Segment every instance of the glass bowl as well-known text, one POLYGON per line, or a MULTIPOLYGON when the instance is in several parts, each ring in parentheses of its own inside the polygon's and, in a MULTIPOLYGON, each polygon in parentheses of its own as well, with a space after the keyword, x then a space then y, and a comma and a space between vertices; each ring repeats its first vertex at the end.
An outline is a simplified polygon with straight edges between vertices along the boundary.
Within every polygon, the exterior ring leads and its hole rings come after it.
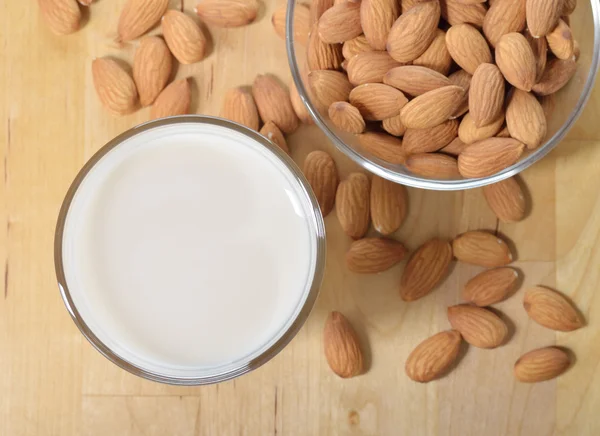
POLYGON ((570 18, 573 35, 579 44, 581 53, 579 58, 577 71, 569 83, 555 94, 555 109, 548 121, 548 132, 544 143, 536 149, 525 153, 517 163, 491 176, 473 179, 457 179, 453 180, 428 178, 412 174, 405 166, 386 162, 374 156, 362 148, 357 139, 351 134, 341 131, 330 122, 326 113, 321 113, 313 103, 307 91, 309 85, 306 81, 305 67, 306 49, 297 39, 289 36, 294 34, 294 17, 299 8, 306 8, 304 4, 295 0, 288 0, 286 23, 287 31, 286 45, 291 72, 299 94, 315 122, 339 150, 370 172, 387 179, 408 186, 437 190, 459 190, 479 187, 497 182, 519 173, 541 159, 557 146, 577 120, 590 96, 599 67, 600 45, 600 0, 581 0, 570 18))

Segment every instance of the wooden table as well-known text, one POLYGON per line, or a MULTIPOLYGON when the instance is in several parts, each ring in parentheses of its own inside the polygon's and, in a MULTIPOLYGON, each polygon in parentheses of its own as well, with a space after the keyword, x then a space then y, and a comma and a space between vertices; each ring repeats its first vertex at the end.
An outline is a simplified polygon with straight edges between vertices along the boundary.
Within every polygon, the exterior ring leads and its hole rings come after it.
MULTIPOLYGON (((460 288, 478 269, 458 264, 441 289, 417 302, 405 305, 396 293, 402 265, 378 276, 360 277, 347 272, 342 257, 350 242, 340 229, 334 212, 326 219, 329 246, 326 277, 316 307, 302 331, 280 355, 254 373, 220 385, 194 388, 172 387, 144 381, 113 366, 89 345, 76 328, 63 305, 56 285, 53 262, 54 227, 61 201, 73 177, 92 153, 115 135, 148 119, 148 109, 124 118, 111 117, 100 105, 92 85, 90 63, 95 56, 112 55, 131 60, 133 45, 120 50, 114 42, 117 18, 124 0, 99 0, 93 7, 83 30, 66 38, 52 35, 39 17, 36 2, 4 1, 0 7, 2 60, 0 71, 0 144, 3 163, 0 167, 0 228, 0 277, 4 277, 0 301, 0 436, 37 435, 317 435, 350 434, 379 435, 600 435, 600 298, 596 295, 600 272, 600 86, 576 126, 554 153, 523 174, 533 200, 529 218, 515 225, 498 224, 479 190, 450 193, 410 190, 410 215, 396 236, 412 249, 433 235, 452 236, 469 229, 497 229, 519 247, 516 265, 525 275, 524 287, 542 282, 568 294, 583 311, 590 325, 570 334, 556 334, 528 320, 522 306, 522 291, 497 307, 514 322, 511 342, 495 351, 470 348, 454 372, 444 379, 423 386, 410 381, 404 373, 404 361, 414 346, 428 335, 447 328, 446 305, 458 303, 460 288), (368 351, 369 372, 355 379, 341 380, 330 372, 322 354, 321 330, 328 311, 339 309, 354 323, 368 351), (578 357, 575 366, 558 380, 534 385, 516 383, 512 374, 513 361, 526 350, 555 343, 571 348, 578 357)), ((273 72, 286 81, 290 79, 283 42, 275 36, 269 20, 276 1, 266 0, 258 21, 243 29, 211 31, 214 47, 208 59, 196 65, 178 68, 177 77, 194 76, 194 112, 217 115, 223 92, 229 87, 251 83, 256 73, 273 72)), ((317 148, 332 151, 344 175, 357 167, 334 150, 315 126, 305 126, 290 138, 293 156, 300 164, 308 152, 317 148)), ((195 1, 185 1, 185 9, 191 10, 195 1)))

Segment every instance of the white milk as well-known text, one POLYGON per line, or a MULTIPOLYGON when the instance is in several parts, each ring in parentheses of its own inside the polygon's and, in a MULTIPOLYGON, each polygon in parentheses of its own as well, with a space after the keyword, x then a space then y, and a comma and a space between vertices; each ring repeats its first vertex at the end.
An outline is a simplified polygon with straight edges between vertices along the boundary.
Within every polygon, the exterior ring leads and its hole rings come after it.
POLYGON ((63 261, 68 288, 77 309, 85 322, 99 339, 118 355, 133 364, 160 374, 184 377, 216 373, 258 354, 281 336, 300 310, 310 288, 315 268, 316 246, 309 202, 292 173, 262 145, 239 133, 219 126, 190 123, 160 127, 134 136, 108 153, 90 171, 76 193, 67 216, 63 240, 63 261))

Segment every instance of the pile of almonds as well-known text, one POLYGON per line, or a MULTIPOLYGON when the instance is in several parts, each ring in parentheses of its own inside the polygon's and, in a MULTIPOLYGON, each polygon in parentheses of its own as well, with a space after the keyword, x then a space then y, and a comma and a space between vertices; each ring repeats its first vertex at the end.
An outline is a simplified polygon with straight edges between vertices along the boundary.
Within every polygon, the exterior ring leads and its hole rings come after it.
MULTIPOLYGON (((576 46, 568 28, 568 16, 575 6, 573 1, 495 0, 488 10, 484 2, 428 1, 364 0, 360 2, 313 0, 310 8, 299 4, 294 19, 296 40, 308 46, 309 83, 315 100, 338 127, 358 135, 364 148, 385 161, 406 165, 413 173, 434 177, 477 177, 494 173, 517 160, 524 147, 536 148, 544 138, 546 117, 537 96, 547 96, 564 86, 575 72, 576 46), (492 63, 490 45, 496 48, 496 64, 492 63), (505 104, 505 90, 514 85, 505 104), (449 75, 455 61, 459 68, 449 75), (547 44, 553 54, 547 60, 547 44)), ((509 328, 490 306, 513 295, 518 279, 517 271, 507 266, 514 259, 505 241, 486 231, 469 231, 450 241, 432 238, 412 253, 399 280, 400 298, 409 303, 430 294, 445 278, 453 260, 490 268, 469 280, 461 294, 466 303, 447 308, 451 330, 441 332, 420 343, 406 360, 406 374, 415 381, 426 382, 443 376, 457 359, 463 341, 475 347, 494 348, 506 343, 509 328)), ((152 104, 151 118, 189 113, 191 95, 188 79, 170 82, 174 58, 182 64, 196 63, 205 57, 207 36, 195 20, 182 12, 167 9, 169 0, 128 0, 118 23, 119 40, 126 43, 142 36, 161 21, 162 36, 145 36, 140 40, 134 58, 132 75, 118 62, 109 58, 95 59, 91 68, 99 99, 109 111, 120 116, 152 104)), ((389 237, 401 227, 408 211, 408 193, 405 187, 375 176, 353 173, 340 182, 334 159, 325 151, 313 151, 306 157, 303 170, 316 195, 324 217, 335 208, 342 230, 354 240, 346 256, 347 268, 354 273, 371 274, 387 270, 404 259, 409 250, 389 237), (381 237, 364 238, 371 224, 381 237)), ((225 93, 220 115, 261 133, 289 154, 286 136, 311 119, 292 83, 289 92, 273 74, 257 75, 250 89, 238 86, 225 93)), ((325 356, 332 370, 343 378, 356 376, 366 371, 361 346, 352 326, 340 312, 332 312, 326 321, 323 340, 325 356)), ((561 293, 539 286, 525 292, 524 306, 531 319, 550 329, 569 332, 585 324, 578 310, 561 293)), ((566 350, 548 346, 525 354, 515 363, 515 376, 523 382, 536 382, 556 377, 567 369, 572 359, 566 350)), ((211 26, 234 27, 248 24, 256 18, 258 7, 256 0, 203 0, 196 9, 198 17, 211 26)), ((502 222, 515 222, 524 218, 526 207, 521 183, 513 178, 482 188, 488 204, 502 222)), ((41 10, 53 32, 64 35, 78 29, 82 11, 75 0, 39 0, 41 10)), ((276 34, 285 38, 285 6, 273 13, 272 21, 276 34)), ((92 1, 80 0, 86 7, 92 1)))
POLYGON ((566 85, 576 72, 579 49, 569 27, 569 16, 575 8, 575 0, 492 0, 488 2, 477 0, 373 0, 349 1, 315 0, 312 4, 312 15, 299 6, 296 34, 306 21, 310 27, 307 49, 308 82, 313 103, 341 130, 355 134, 362 148, 373 156, 391 164, 402 164, 415 175, 442 179, 486 177, 497 173, 518 161, 526 149, 532 150, 540 146, 546 138, 553 94, 566 85))

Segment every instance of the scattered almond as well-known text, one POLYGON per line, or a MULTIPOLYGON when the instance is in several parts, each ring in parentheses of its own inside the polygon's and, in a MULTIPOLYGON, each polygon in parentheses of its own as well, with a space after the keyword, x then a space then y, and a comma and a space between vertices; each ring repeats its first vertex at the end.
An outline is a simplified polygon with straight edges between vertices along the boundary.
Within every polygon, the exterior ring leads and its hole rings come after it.
POLYGON ((392 26, 400 14, 400 3, 396 0, 364 0, 360 2, 360 21, 363 33, 372 48, 376 50, 385 50, 387 41, 388 35, 392 26))
MULTIPOLYGON (((310 10, 305 4, 297 3, 294 10, 294 41, 296 41, 303 45, 307 45, 310 29, 311 29, 310 10)), ((287 4, 284 4, 275 10, 271 19, 273 27, 276 33, 280 38, 285 39, 286 35, 286 24, 287 4)))
POLYGON ((401 140, 385 133, 373 132, 366 132, 356 136, 363 149, 374 156, 386 162, 393 164, 401 164, 405 162, 406 157, 401 140))
POLYGON ((508 328, 506 324, 500 317, 490 310, 479 307, 463 304, 452 306, 447 308, 448 319, 453 329, 457 330, 461 334, 465 341, 474 346, 481 348, 495 348, 503 344, 508 334, 508 328))
POLYGON ((220 113, 220 117, 239 123, 253 130, 258 131, 260 122, 257 108, 251 93, 242 87, 235 87, 227 91, 224 97, 220 113))
POLYGON ((132 78, 115 60, 108 58, 97 58, 92 63, 92 73, 94 85, 98 96, 103 105, 112 113, 116 115, 122 115, 131 113, 136 109, 138 96, 135 84, 132 78))
POLYGON ((137 38, 145 33, 157 24, 167 9, 169 0, 128 0, 120 16, 118 24, 118 34, 121 41, 129 41, 137 38))
POLYGON ((470 83, 469 94, 469 111, 476 127, 481 127, 490 124, 500 117, 503 109, 505 88, 504 83, 504 77, 496 65, 487 63, 482 63, 477 67, 470 83))
POLYGON ((323 151, 313 151, 307 155, 304 164, 303 172, 315 194, 324 218, 332 211, 335 201, 336 193, 338 185, 338 173, 337 168, 333 159, 329 154, 323 151))
POLYGON ((501 138, 493 137, 473 143, 460 154, 458 160, 458 168, 462 176, 468 178, 478 178, 493 175, 514 164, 518 161, 522 154, 525 146, 517 140, 510 138, 501 138))
POLYGON ((405 268, 401 279, 400 288, 400 296, 405 301, 414 301, 423 297, 430 293, 446 276, 451 262, 453 258, 452 249, 450 243, 445 240, 435 238, 426 242, 413 253, 408 262, 405 268))
POLYGON ((532 35, 537 38, 546 36, 549 33, 554 29, 562 13, 563 7, 563 0, 526 0, 526 16, 527 26, 532 35))
POLYGON ((368 83, 381 83, 385 74, 391 69, 401 65, 390 57, 388 53, 383 51, 367 51, 356 55, 349 60, 347 68, 348 80, 354 85, 358 85, 368 83))
POLYGON ((446 42, 449 53, 455 62, 467 72, 472 75, 481 63, 492 63, 492 55, 485 39, 481 33, 474 26, 467 24, 458 24, 453 26, 446 32, 446 42))
POLYGON ((188 79, 180 79, 168 85, 158 96, 152 106, 150 114, 151 119, 155 119, 173 116, 188 114, 190 109, 191 99, 191 89, 188 79))
POLYGON ((533 94, 515 88, 509 99, 506 111, 506 121, 509 132, 512 137, 524 143, 530 149, 535 149, 542 143, 546 136, 547 130, 547 121, 543 109, 541 105, 533 94))
POLYGON ((574 39, 570 27, 560 18, 556 27, 551 32, 546 35, 547 44, 550 49, 556 56, 558 58, 563 60, 572 58, 574 53, 574 39))
POLYGON ((462 294, 462 298, 466 301, 481 307, 488 306, 505 300, 513 292, 518 280, 518 273, 513 268, 503 267, 485 271, 477 275, 467 282, 462 294))
POLYGON ((229 28, 230 27, 237 27, 244 26, 254 21, 257 15, 259 6, 256 0, 202 0, 195 8, 196 13, 203 21, 212 26, 229 28))
POLYGON ((459 353, 462 338, 459 332, 455 330, 448 330, 437 334, 423 341, 412 351, 407 360, 405 366, 406 374, 413 380, 419 382, 428 382, 443 376, 457 359, 459 353))
POLYGON ((284 133, 288 134, 294 132, 298 126, 298 120, 292 106, 289 93, 273 75, 267 74, 263 75, 258 75, 255 79, 252 86, 252 93, 261 118, 264 122, 273 121, 284 133))
POLYGON ((162 38, 154 36, 143 37, 135 53, 133 67, 133 76, 140 98, 140 102, 142 106, 148 106, 152 104, 167 84, 171 75, 172 65, 172 56, 167 46, 162 38))
POLYGON ((341 313, 335 311, 330 313, 325 323, 323 334, 324 353, 329 366, 335 374, 343 378, 348 378, 360 375, 364 370, 364 361, 363 356, 358 338, 352 326, 349 322, 341 313))
POLYGON ((460 174, 458 170, 456 158, 439 153, 419 153, 417 154, 412 154, 406 158, 405 165, 409 171, 417 175, 437 179, 456 179, 460 178, 460 174))
POLYGON ((290 151, 284 136, 280 129, 271 121, 267 121, 260 130, 260 134, 264 136, 280 148, 289 155, 290 151))
POLYGON ((38 2, 42 15, 51 31, 56 34, 61 35, 70 34, 80 29, 81 16, 81 12, 76 0, 38 0, 38 2))
POLYGON ((493 234, 483 231, 469 231, 460 235, 453 240, 452 244, 454 255, 458 260, 467 263, 487 267, 497 267, 507 265, 513 261, 513 257, 508 246, 505 241, 493 234))
POLYGON ((370 200, 371 218, 376 231, 383 235, 390 235, 400 228, 406 216, 407 212, 408 193, 404 186, 374 175, 371 183, 370 200))
POLYGON ((526 212, 525 198, 521 186, 514 177, 512 177, 490 185, 484 186, 483 191, 486 200, 491 209, 502 222, 516 222, 522 220, 526 212))
POLYGON ((560 348, 556 347, 546 347, 533 350, 520 357, 516 362, 514 368, 514 372, 515 376, 519 381, 527 383, 534 383, 549 380, 558 377, 568 369, 571 363, 571 360, 567 352, 560 348))
POLYGON ((402 109, 400 113, 402 123, 408 128, 413 128, 422 129, 436 126, 449 119, 456 110, 465 92, 461 87, 454 85, 448 85, 425 93, 408 102, 402 109))
POLYGON ((431 128, 423 129, 407 129, 404 135, 403 144, 405 150, 407 154, 411 154, 433 152, 438 150, 449 144, 457 136, 458 128, 458 122, 455 120, 449 120, 439 125, 431 128))
POLYGON ((580 328, 584 325, 584 321, 578 311, 568 299, 560 293, 541 286, 537 286, 526 291, 524 299, 524 307, 530 318, 539 324, 552 330, 565 331, 572 331, 580 328))
POLYGON ((413 61, 413 65, 426 67, 436 71, 443 75, 447 75, 452 65, 452 59, 446 45, 445 39, 446 33, 440 29, 436 29, 436 35, 431 43, 425 52, 413 61))
POLYGON ((174 10, 169 10, 164 16, 162 20, 162 28, 165 40, 171 52, 180 63, 185 64, 192 64, 201 60, 205 57, 207 41, 203 32, 193 19, 181 12, 174 10))
POLYGON ((337 216, 342 228, 346 234, 354 239, 360 239, 365 235, 369 227, 370 221, 370 183, 368 178, 365 174, 359 173, 351 173, 346 180, 341 181, 338 186, 336 197, 336 208, 337 216))
POLYGON ((328 112, 329 117, 333 124, 341 130, 346 132, 358 134, 363 132, 365 129, 365 122, 361 114, 358 109, 348 102, 341 101, 339 102, 335 102, 330 105, 328 112))
POLYGON ((418 96, 435 89, 453 84, 447 77, 436 71, 425 67, 424 66, 401 66, 390 69, 383 77, 383 82, 388 85, 392 86, 412 96, 418 96))
POLYGON ((390 268, 402 260, 406 254, 407 250, 401 243, 391 239, 379 238, 365 238, 353 242, 349 250, 346 255, 346 263, 350 271, 362 274, 372 274, 382 272, 390 268))
POLYGON ((527 40, 521 33, 510 33, 502 36, 498 42, 495 50, 496 64, 508 82, 517 88, 526 91, 530 91, 535 83, 536 75, 536 61, 532 49, 527 40))
MULTIPOLYGON (((291 103, 295 113, 302 123, 309 124, 313 124, 314 122, 306 107, 302 101, 295 84, 292 79, 289 86, 290 97, 291 103)), ((303 83, 307 83, 307 80, 303 83)), ((307 92, 309 91, 307 88, 307 92)))
POLYGON ((401 109, 408 101, 402 92, 391 86, 379 83, 370 83, 357 86, 349 93, 349 100, 352 105, 357 108, 362 116, 366 120, 381 120, 395 116, 399 114, 401 109))
POLYGON ((363 33, 361 25, 360 10, 361 6, 360 3, 350 2, 344 2, 335 5, 323 13, 318 22, 318 28, 319 34, 323 42, 331 44, 344 42, 356 37, 363 33))

